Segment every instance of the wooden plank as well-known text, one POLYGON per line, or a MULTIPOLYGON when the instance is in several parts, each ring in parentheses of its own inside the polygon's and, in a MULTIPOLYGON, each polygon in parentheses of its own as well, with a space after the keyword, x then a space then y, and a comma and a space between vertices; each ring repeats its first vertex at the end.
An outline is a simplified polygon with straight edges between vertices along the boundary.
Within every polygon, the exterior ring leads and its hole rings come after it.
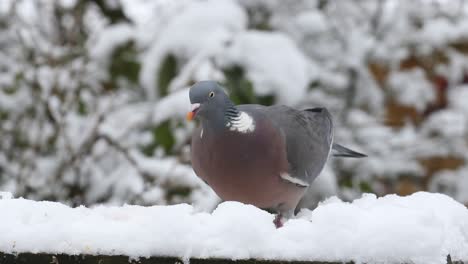
MULTIPOLYGON (((78 255, 52 254, 38 253, 40 254, 22 253, 16 255, 12 254, 0 253, 0 263, 3 264, 130 264, 180 264, 185 263, 181 260, 173 257, 159 257, 141 258, 137 260, 131 259, 127 256, 110 256, 78 255)), ((186 263, 195 264, 341 264, 341 262, 301 261, 277 261, 255 260, 240 260, 218 259, 191 259, 186 263)), ((348 262, 348 264, 352 264, 354 262, 348 262)))
MULTIPOLYGON (((41 253, 35 254, 31 253, 9 254, 0 252, 0 264, 181 264, 185 263, 196 264, 353 264, 352 261, 343 263, 341 262, 305 261, 283 261, 261 260, 256 260, 252 259, 248 260, 212 259, 191 259, 185 262, 179 258, 171 257, 155 257, 135 259, 120 255, 111 256, 101 255, 77 255, 55 254, 41 253)), ((452 261, 449 255, 447 258, 447 264, 464 264, 464 261, 452 261)))

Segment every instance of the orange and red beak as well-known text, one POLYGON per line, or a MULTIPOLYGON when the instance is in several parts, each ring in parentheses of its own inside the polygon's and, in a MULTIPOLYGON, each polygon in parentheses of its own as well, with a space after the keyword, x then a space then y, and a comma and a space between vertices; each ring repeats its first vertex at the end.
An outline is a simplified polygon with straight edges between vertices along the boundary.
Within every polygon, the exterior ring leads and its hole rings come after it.
POLYGON ((195 118, 196 114, 199 109, 200 105, 199 103, 196 103, 191 105, 191 111, 187 113, 186 118, 189 121, 193 120, 195 118))

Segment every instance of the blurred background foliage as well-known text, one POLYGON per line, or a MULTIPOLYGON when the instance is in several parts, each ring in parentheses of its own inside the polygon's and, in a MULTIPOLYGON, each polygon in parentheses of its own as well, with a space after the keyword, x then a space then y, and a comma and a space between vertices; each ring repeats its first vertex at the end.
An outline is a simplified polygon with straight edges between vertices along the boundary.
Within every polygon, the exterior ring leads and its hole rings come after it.
POLYGON ((339 1, 313 0, 288 1, 272 0, 179 0, 95 0, 3 0, 0 5, 0 190, 33 199, 57 200, 73 205, 103 203, 167 204, 190 202, 207 211, 220 202, 215 194, 195 176, 190 166, 189 143, 194 124, 185 122, 184 115, 189 108, 188 87, 197 81, 213 78, 224 86, 235 103, 286 104, 299 108, 325 106, 335 115, 336 141, 369 155, 366 160, 332 159, 301 205, 313 208, 319 200, 334 195, 351 200, 366 191, 382 195, 392 193, 404 195, 423 190, 445 193, 468 205, 468 4, 464 1, 421 0, 339 1))

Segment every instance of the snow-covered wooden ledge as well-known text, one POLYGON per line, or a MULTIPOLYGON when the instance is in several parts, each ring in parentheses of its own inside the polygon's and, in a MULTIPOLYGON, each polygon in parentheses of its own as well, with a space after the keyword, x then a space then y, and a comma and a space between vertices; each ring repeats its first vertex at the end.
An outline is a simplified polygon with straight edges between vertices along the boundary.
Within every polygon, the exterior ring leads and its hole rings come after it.
MULTIPOLYGON (((194 259, 194 258, 183 260, 179 258, 171 257, 157 257, 141 258, 137 259, 126 256, 118 256, 114 255, 110 256, 94 255, 79 255, 57 254, 47 254, 43 253, 37 254, 30 253, 12 254, 6 254, 0 253, 0 263, 5 264, 181 264, 185 263, 196 264, 275 264, 353 264, 357 263, 352 261, 346 262, 312 261, 297 261, 275 260, 261 260, 251 259, 247 260, 217 259, 213 258, 207 259, 194 259)), ((464 264, 467 262, 459 261, 453 261, 449 255, 447 258, 446 264, 464 264)), ((368 264, 373 263, 377 263, 375 262, 368 262, 368 264)), ((379 263, 386 263, 384 262, 376 262, 379 263)))
MULTIPOLYGON (((15 255, 11 254, 6 254, 0 253, 0 263, 5 264, 87 264, 181 264, 185 263, 196 264, 274 264, 355 264, 355 262, 339 262, 317 261, 298 261, 264 260, 254 260, 256 259, 244 260, 218 259, 197 259, 181 260, 180 258, 168 257, 154 257, 134 259, 127 256, 106 256, 84 255, 51 254, 40 254, 24 253, 15 255)), ((452 261, 449 255, 447 258, 447 264, 464 264, 467 262, 459 261, 452 261)), ((385 262, 377 262, 381 264, 385 262)))
POLYGON ((448 254, 452 260, 468 260, 468 209, 447 196, 420 192, 407 197, 392 195, 380 198, 367 194, 351 203, 343 202, 334 197, 324 202, 314 211, 304 210, 294 219, 287 222, 283 228, 276 229, 272 223, 274 216, 255 207, 234 202, 221 203, 213 213, 196 212, 191 205, 160 206, 146 207, 136 206, 108 207, 104 206, 71 208, 60 203, 48 202, 38 202, 22 199, 13 199, 7 194, 1 194, 0 205, 0 263, 27 263, 18 260, 30 257, 37 264, 42 256, 50 262, 55 258, 60 263, 93 263, 111 263, 137 258, 144 263, 160 263, 189 260, 193 263, 218 263, 227 259, 232 260, 315 261, 315 263, 334 262, 397 263, 447 263, 448 254))

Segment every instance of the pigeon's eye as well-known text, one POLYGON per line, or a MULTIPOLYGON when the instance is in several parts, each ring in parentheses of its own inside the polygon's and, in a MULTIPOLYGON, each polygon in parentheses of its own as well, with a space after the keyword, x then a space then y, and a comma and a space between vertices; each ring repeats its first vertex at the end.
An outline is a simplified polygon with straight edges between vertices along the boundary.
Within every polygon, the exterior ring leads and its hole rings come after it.
POLYGON ((213 91, 209 93, 209 97, 211 98, 214 97, 214 92, 213 91))

